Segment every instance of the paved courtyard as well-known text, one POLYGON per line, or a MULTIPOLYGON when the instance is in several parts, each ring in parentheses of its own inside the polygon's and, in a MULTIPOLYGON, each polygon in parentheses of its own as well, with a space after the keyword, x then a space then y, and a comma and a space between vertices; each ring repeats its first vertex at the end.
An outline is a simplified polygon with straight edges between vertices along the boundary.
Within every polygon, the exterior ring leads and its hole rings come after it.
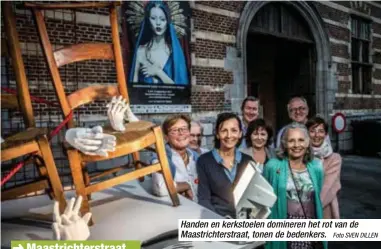
MULTIPOLYGON (((370 158, 351 155, 343 156, 342 175, 341 174, 342 189, 339 196, 341 216, 344 219, 381 219, 381 158, 370 158)), ((381 242, 329 242, 329 249, 377 249, 381 248, 381 242)), ((381 233, 381 228, 379 230, 381 233)))

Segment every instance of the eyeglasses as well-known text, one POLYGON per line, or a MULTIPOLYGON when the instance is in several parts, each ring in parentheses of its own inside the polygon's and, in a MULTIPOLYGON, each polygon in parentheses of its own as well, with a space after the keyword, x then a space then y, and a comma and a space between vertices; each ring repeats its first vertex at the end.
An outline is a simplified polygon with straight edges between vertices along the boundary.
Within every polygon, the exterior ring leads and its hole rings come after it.
POLYGON ((289 111, 291 113, 296 113, 297 111, 301 112, 306 110, 306 107, 301 106, 297 108, 290 108, 289 111))
POLYGON ((198 138, 202 136, 200 133, 194 134, 196 133, 191 133, 190 136, 193 137, 197 137, 198 138))
POLYGON ((180 134, 180 131, 183 135, 185 133, 189 133, 189 128, 187 127, 182 127, 178 128, 170 129, 168 133, 172 135, 176 135, 180 134))

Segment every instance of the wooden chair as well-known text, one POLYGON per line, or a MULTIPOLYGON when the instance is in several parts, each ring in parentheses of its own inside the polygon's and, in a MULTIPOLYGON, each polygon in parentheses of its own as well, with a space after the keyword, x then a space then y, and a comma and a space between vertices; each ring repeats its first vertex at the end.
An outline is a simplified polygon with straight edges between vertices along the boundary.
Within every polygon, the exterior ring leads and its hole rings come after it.
MULTIPOLYGON (((90 3, 85 2, 81 3, 44 4, 30 3, 26 3, 25 6, 32 9, 36 22, 45 58, 48 65, 55 89, 58 98, 61 106, 63 115, 67 116, 71 111, 80 106, 101 99, 111 99, 112 96, 122 95, 125 99, 129 100, 121 50, 116 7, 121 3, 113 2, 102 2, 90 3), (93 43, 75 44, 53 51, 51 43, 49 39, 42 11, 48 9, 68 9, 85 8, 88 7, 105 7, 109 8, 112 33, 112 44, 93 43), (104 86, 96 85, 77 90, 77 91, 67 96, 63 86, 58 68, 67 64, 91 59, 114 60, 117 74, 117 84, 114 86, 104 86)), ((173 181, 166 156, 162 132, 161 128, 150 122, 144 121, 140 121, 127 124, 125 132, 116 132, 109 126, 103 128, 105 133, 115 135, 117 139, 116 151, 109 154, 108 158, 97 156, 88 156, 73 148, 68 148, 67 151, 73 178, 77 194, 83 196, 84 200, 81 209, 82 214, 89 211, 88 195, 94 192, 103 190, 130 180, 140 178, 152 173, 160 171, 163 175, 174 207, 180 204, 173 181), (136 162, 139 162, 139 151, 153 145, 159 159, 159 163, 143 167, 138 163, 135 164, 135 169, 131 172, 97 183, 91 184, 91 181, 99 176, 89 177, 86 172, 86 164, 90 162, 102 161, 130 154, 132 154, 136 162)), ((68 122, 68 128, 74 127, 74 121, 68 122)), ((102 174, 102 176, 106 174, 115 172, 114 168, 102 174)))
POLYGON ((8 54, 11 58, 14 71, 16 77, 17 95, 5 94, 1 94, 1 100, 2 108, 13 109, 19 110, 23 117, 26 129, 4 139, 6 140, 1 145, 1 162, 3 162, 24 156, 32 155, 25 164, 33 163, 37 166, 40 176, 39 178, 31 182, 6 189, 1 192, 1 201, 18 198, 20 196, 46 189, 48 189, 49 195, 59 201, 62 213, 66 204, 63 189, 50 146, 47 138, 48 130, 45 128, 36 128, 29 90, 23 61, 16 26, 15 17, 12 9, 11 2, 2 2, 3 19, 6 37, 8 54))

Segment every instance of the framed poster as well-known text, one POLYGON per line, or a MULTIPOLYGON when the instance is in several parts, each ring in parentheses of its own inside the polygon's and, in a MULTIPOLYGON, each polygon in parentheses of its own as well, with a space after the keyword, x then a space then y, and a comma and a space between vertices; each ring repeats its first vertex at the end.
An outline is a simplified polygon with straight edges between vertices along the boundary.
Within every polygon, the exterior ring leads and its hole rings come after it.
POLYGON ((170 113, 191 112, 191 91, 190 68, 191 64, 190 51, 190 25, 191 9, 189 3, 185 1, 128 1, 123 3, 122 9, 123 13, 123 26, 124 30, 123 41, 127 73, 129 96, 133 113, 170 113))

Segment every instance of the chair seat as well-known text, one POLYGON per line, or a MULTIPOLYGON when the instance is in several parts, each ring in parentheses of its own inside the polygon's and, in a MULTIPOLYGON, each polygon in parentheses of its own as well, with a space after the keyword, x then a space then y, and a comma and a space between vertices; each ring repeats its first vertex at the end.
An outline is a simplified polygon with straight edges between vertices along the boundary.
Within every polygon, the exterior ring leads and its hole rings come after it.
POLYGON ((111 159, 120 156, 128 154, 138 151, 145 147, 152 145, 156 141, 154 133, 152 128, 156 126, 154 123, 146 121, 138 121, 136 122, 128 123, 125 125, 126 131, 122 132, 115 131, 111 126, 107 126, 103 127, 103 132, 107 134, 114 135, 116 138, 116 147, 114 152, 110 152, 108 157, 95 156, 91 156, 81 153, 83 160, 87 162, 105 160, 111 159))
POLYGON ((40 136, 47 135, 49 130, 46 128, 29 128, 29 129, 19 132, 6 138, 4 142, 1 145, 1 157, 2 155, 1 161, 6 161, 18 157, 22 156, 35 151, 39 150, 39 147, 37 143, 36 138, 40 136))
POLYGON ((27 129, 17 133, 10 136, 5 139, 4 143, 1 144, 2 149, 6 149, 10 147, 17 146, 28 142, 33 141, 39 136, 48 134, 48 129, 46 128, 29 128, 27 129))

